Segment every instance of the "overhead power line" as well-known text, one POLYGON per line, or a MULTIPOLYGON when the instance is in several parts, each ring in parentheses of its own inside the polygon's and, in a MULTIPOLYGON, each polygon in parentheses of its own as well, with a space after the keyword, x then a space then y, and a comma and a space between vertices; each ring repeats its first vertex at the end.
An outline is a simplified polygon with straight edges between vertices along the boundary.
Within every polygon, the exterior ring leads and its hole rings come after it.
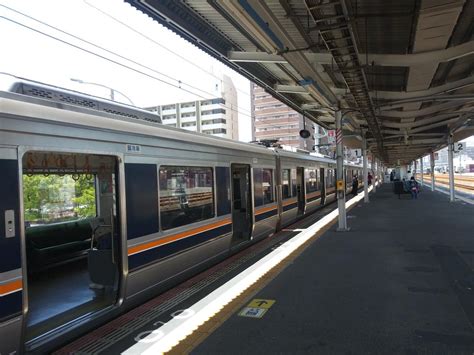
MULTIPOLYGON (((83 0, 84 3, 102 14, 125 27, 153 43, 163 49, 183 60, 205 73, 213 77, 218 80, 222 79, 213 73, 205 69, 183 56, 150 37, 142 32, 135 29, 119 19, 113 16, 85 0, 83 0)), ((251 96, 250 94, 240 89, 236 88, 236 90, 247 96, 251 96)))
MULTIPOLYGON (((209 98, 182 87, 181 85, 189 86, 192 89, 200 91, 209 95, 213 98, 214 94, 185 83, 178 79, 172 77, 140 63, 86 40, 55 27, 33 17, 11 8, 0 3, 1 6, 28 18, 69 36, 109 53, 160 75, 177 82, 177 85, 140 70, 100 54, 47 33, 10 18, 3 16, 0 17, 17 25, 57 41, 85 52, 92 55, 143 75, 155 80, 197 96, 203 99, 207 99, 209 98)), ((251 118, 251 115, 224 104, 223 106, 244 116, 251 118)))
MULTIPOLYGON (((179 79, 174 78, 153 68, 149 67, 129 58, 96 44, 90 41, 84 39, 71 33, 49 24, 44 21, 38 19, 22 12, 16 9, 0 4, 0 5, 9 10, 41 24, 73 38, 88 44, 99 49, 123 59, 161 75, 177 82, 178 83, 179 88, 181 84, 188 86, 193 89, 204 93, 211 96, 215 96, 214 94, 184 82, 179 79)), ((245 111, 249 114, 251 113, 249 110, 243 109, 245 111)), ((222 78, 215 77, 219 80, 222 78)))

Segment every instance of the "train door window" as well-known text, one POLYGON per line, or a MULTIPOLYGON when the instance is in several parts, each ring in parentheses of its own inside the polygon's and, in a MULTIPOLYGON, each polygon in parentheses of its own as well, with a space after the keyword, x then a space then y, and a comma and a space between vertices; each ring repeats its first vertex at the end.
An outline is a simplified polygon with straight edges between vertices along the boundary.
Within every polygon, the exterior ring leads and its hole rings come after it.
POLYGON ((24 208, 26 261, 28 274, 28 295, 27 338, 31 339, 45 332, 58 327, 83 314, 101 310, 115 303, 117 298, 119 269, 120 235, 118 215, 117 177, 118 165, 115 157, 86 154, 76 154, 32 151, 25 154, 23 158, 23 204, 24 208))
POLYGON ((306 187, 306 192, 309 193, 314 192, 319 190, 319 185, 317 173, 317 170, 313 169, 306 169, 305 173, 306 187))
POLYGON ((231 166, 232 186, 232 216, 233 232, 232 243, 237 244, 249 240, 251 236, 253 222, 252 217, 251 189, 250 178, 250 166, 234 164, 231 166))
POLYGON ((213 172, 212 168, 200 167, 162 166, 159 170, 160 212, 160 218, 162 231, 177 227, 205 220, 215 216, 214 211, 213 172))
POLYGON ((283 169, 282 172, 282 198, 285 199, 292 197, 292 189, 291 170, 289 169, 283 169))
POLYGON ((302 167, 298 167, 296 170, 296 182, 297 180, 296 187, 297 185, 296 193, 298 200, 298 214, 303 214, 305 210, 305 190, 304 186, 305 174, 305 169, 302 167))

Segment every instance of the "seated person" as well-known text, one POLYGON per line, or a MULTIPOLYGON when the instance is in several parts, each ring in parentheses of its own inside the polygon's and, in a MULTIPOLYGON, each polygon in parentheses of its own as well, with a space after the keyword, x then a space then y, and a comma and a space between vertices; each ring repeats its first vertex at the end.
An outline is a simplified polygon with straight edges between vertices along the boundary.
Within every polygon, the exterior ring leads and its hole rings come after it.
POLYGON ((405 178, 402 179, 403 187, 404 191, 406 192, 410 192, 410 182, 405 179, 405 178))
POLYGON ((412 197, 412 199, 417 199, 417 195, 419 191, 418 183, 417 182, 413 176, 412 176, 409 182, 410 186, 410 190, 412 197))

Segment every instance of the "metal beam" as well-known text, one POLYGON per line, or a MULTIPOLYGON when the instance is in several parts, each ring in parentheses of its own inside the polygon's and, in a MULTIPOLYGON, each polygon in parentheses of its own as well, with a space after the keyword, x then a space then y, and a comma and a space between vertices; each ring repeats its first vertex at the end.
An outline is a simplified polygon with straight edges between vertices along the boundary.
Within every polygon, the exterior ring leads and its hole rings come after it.
POLYGON ((396 54, 380 54, 360 53, 361 65, 367 65, 366 58, 368 58, 368 63, 374 62, 375 65, 384 66, 410 66, 431 63, 438 63, 445 62, 460 58, 474 53, 474 41, 470 41, 457 46, 450 47, 445 49, 407 54, 402 55, 396 54))
POLYGON ((427 145, 443 143, 445 141, 444 137, 439 139, 412 139, 408 140, 408 142, 404 144, 403 145, 397 142, 386 142, 383 147, 399 147, 408 148, 412 146, 423 145, 427 145))
POLYGON ((287 63, 286 59, 279 55, 273 54, 269 54, 265 52, 252 52, 232 51, 227 52, 227 58, 233 62, 245 62, 268 63, 287 63))
POLYGON ((442 126, 446 126, 459 120, 460 118, 458 117, 453 119, 452 119, 438 123, 433 124, 417 128, 411 130, 411 132, 415 133, 420 132, 434 128, 442 126))
POLYGON ((278 84, 274 85, 274 90, 281 93, 290 93, 299 94, 310 95, 310 94, 306 88, 301 86, 293 85, 285 85, 278 84))
POLYGON ((374 98, 381 99, 386 99, 401 100, 405 99, 416 98, 454 91, 460 89, 468 87, 474 85, 474 75, 466 78, 430 88, 425 90, 420 90, 408 92, 380 91, 372 92, 374 98))
POLYGON ((287 48, 289 52, 281 54, 298 73, 303 78, 311 78, 317 85, 313 84, 308 86, 308 90, 318 102, 325 106, 334 106, 337 102, 337 98, 333 93, 330 88, 323 80, 319 74, 301 51, 291 51, 299 48, 294 39, 287 31, 267 5, 266 2, 252 1, 250 9, 241 7, 238 2, 222 2, 234 11, 241 12, 249 19, 250 23, 248 29, 249 33, 253 33, 261 35, 268 41, 274 42, 270 52, 287 48), (263 25, 256 21, 254 12, 266 23, 263 25), (271 29, 271 37, 268 30, 271 29), (282 48, 279 48, 279 43, 282 48))
POLYGON ((446 101, 467 101, 474 100, 474 92, 469 94, 462 94, 440 95, 432 95, 412 98, 395 101, 378 106, 377 108, 382 109, 388 109, 401 105, 409 103, 418 102, 423 102, 446 101))
POLYGON ((400 122, 402 123, 394 122, 390 122, 386 121, 382 122, 382 127, 395 128, 404 129, 408 129, 417 127, 433 123, 444 120, 458 117, 463 114, 467 112, 460 112, 457 114, 454 112, 447 114, 441 114, 434 116, 417 120, 410 122, 400 122))
POLYGON ((437 105, 433 105, 420 109, 416 110, 402 111, 398 111, 392 110, 382 111, 378 114, 383 120, 383 117, 392 118, 410 118, 440 113, 450 113, 441 111, 447 110, 451 110, 462 105, 462 103, 454 101, 452 102, 442 103, 437 105))

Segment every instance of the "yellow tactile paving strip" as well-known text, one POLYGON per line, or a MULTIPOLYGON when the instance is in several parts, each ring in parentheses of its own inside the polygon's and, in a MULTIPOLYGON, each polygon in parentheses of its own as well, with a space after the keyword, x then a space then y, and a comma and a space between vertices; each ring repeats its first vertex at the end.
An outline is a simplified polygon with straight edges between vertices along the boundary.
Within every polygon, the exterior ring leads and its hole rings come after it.
MULTIPOLYGON (((289 265, 310 245, 320 237, 337 222, 338 217, 336 215, 329 223, 316 233, 314 237, 308 240, 276 266, 268 272, 227 305, 217 314, 202 325, 189 336, 173 348, 168 354, 172 355, 179 354, 188 354, 201 343, 225 322, 229 318, 243 307, 261 290, 278 275, 289 265)), ((357 203, 346 209, 348 211, 355 207, 357 203)), ((271 295, 276 298, 277 295, 271 295)))

